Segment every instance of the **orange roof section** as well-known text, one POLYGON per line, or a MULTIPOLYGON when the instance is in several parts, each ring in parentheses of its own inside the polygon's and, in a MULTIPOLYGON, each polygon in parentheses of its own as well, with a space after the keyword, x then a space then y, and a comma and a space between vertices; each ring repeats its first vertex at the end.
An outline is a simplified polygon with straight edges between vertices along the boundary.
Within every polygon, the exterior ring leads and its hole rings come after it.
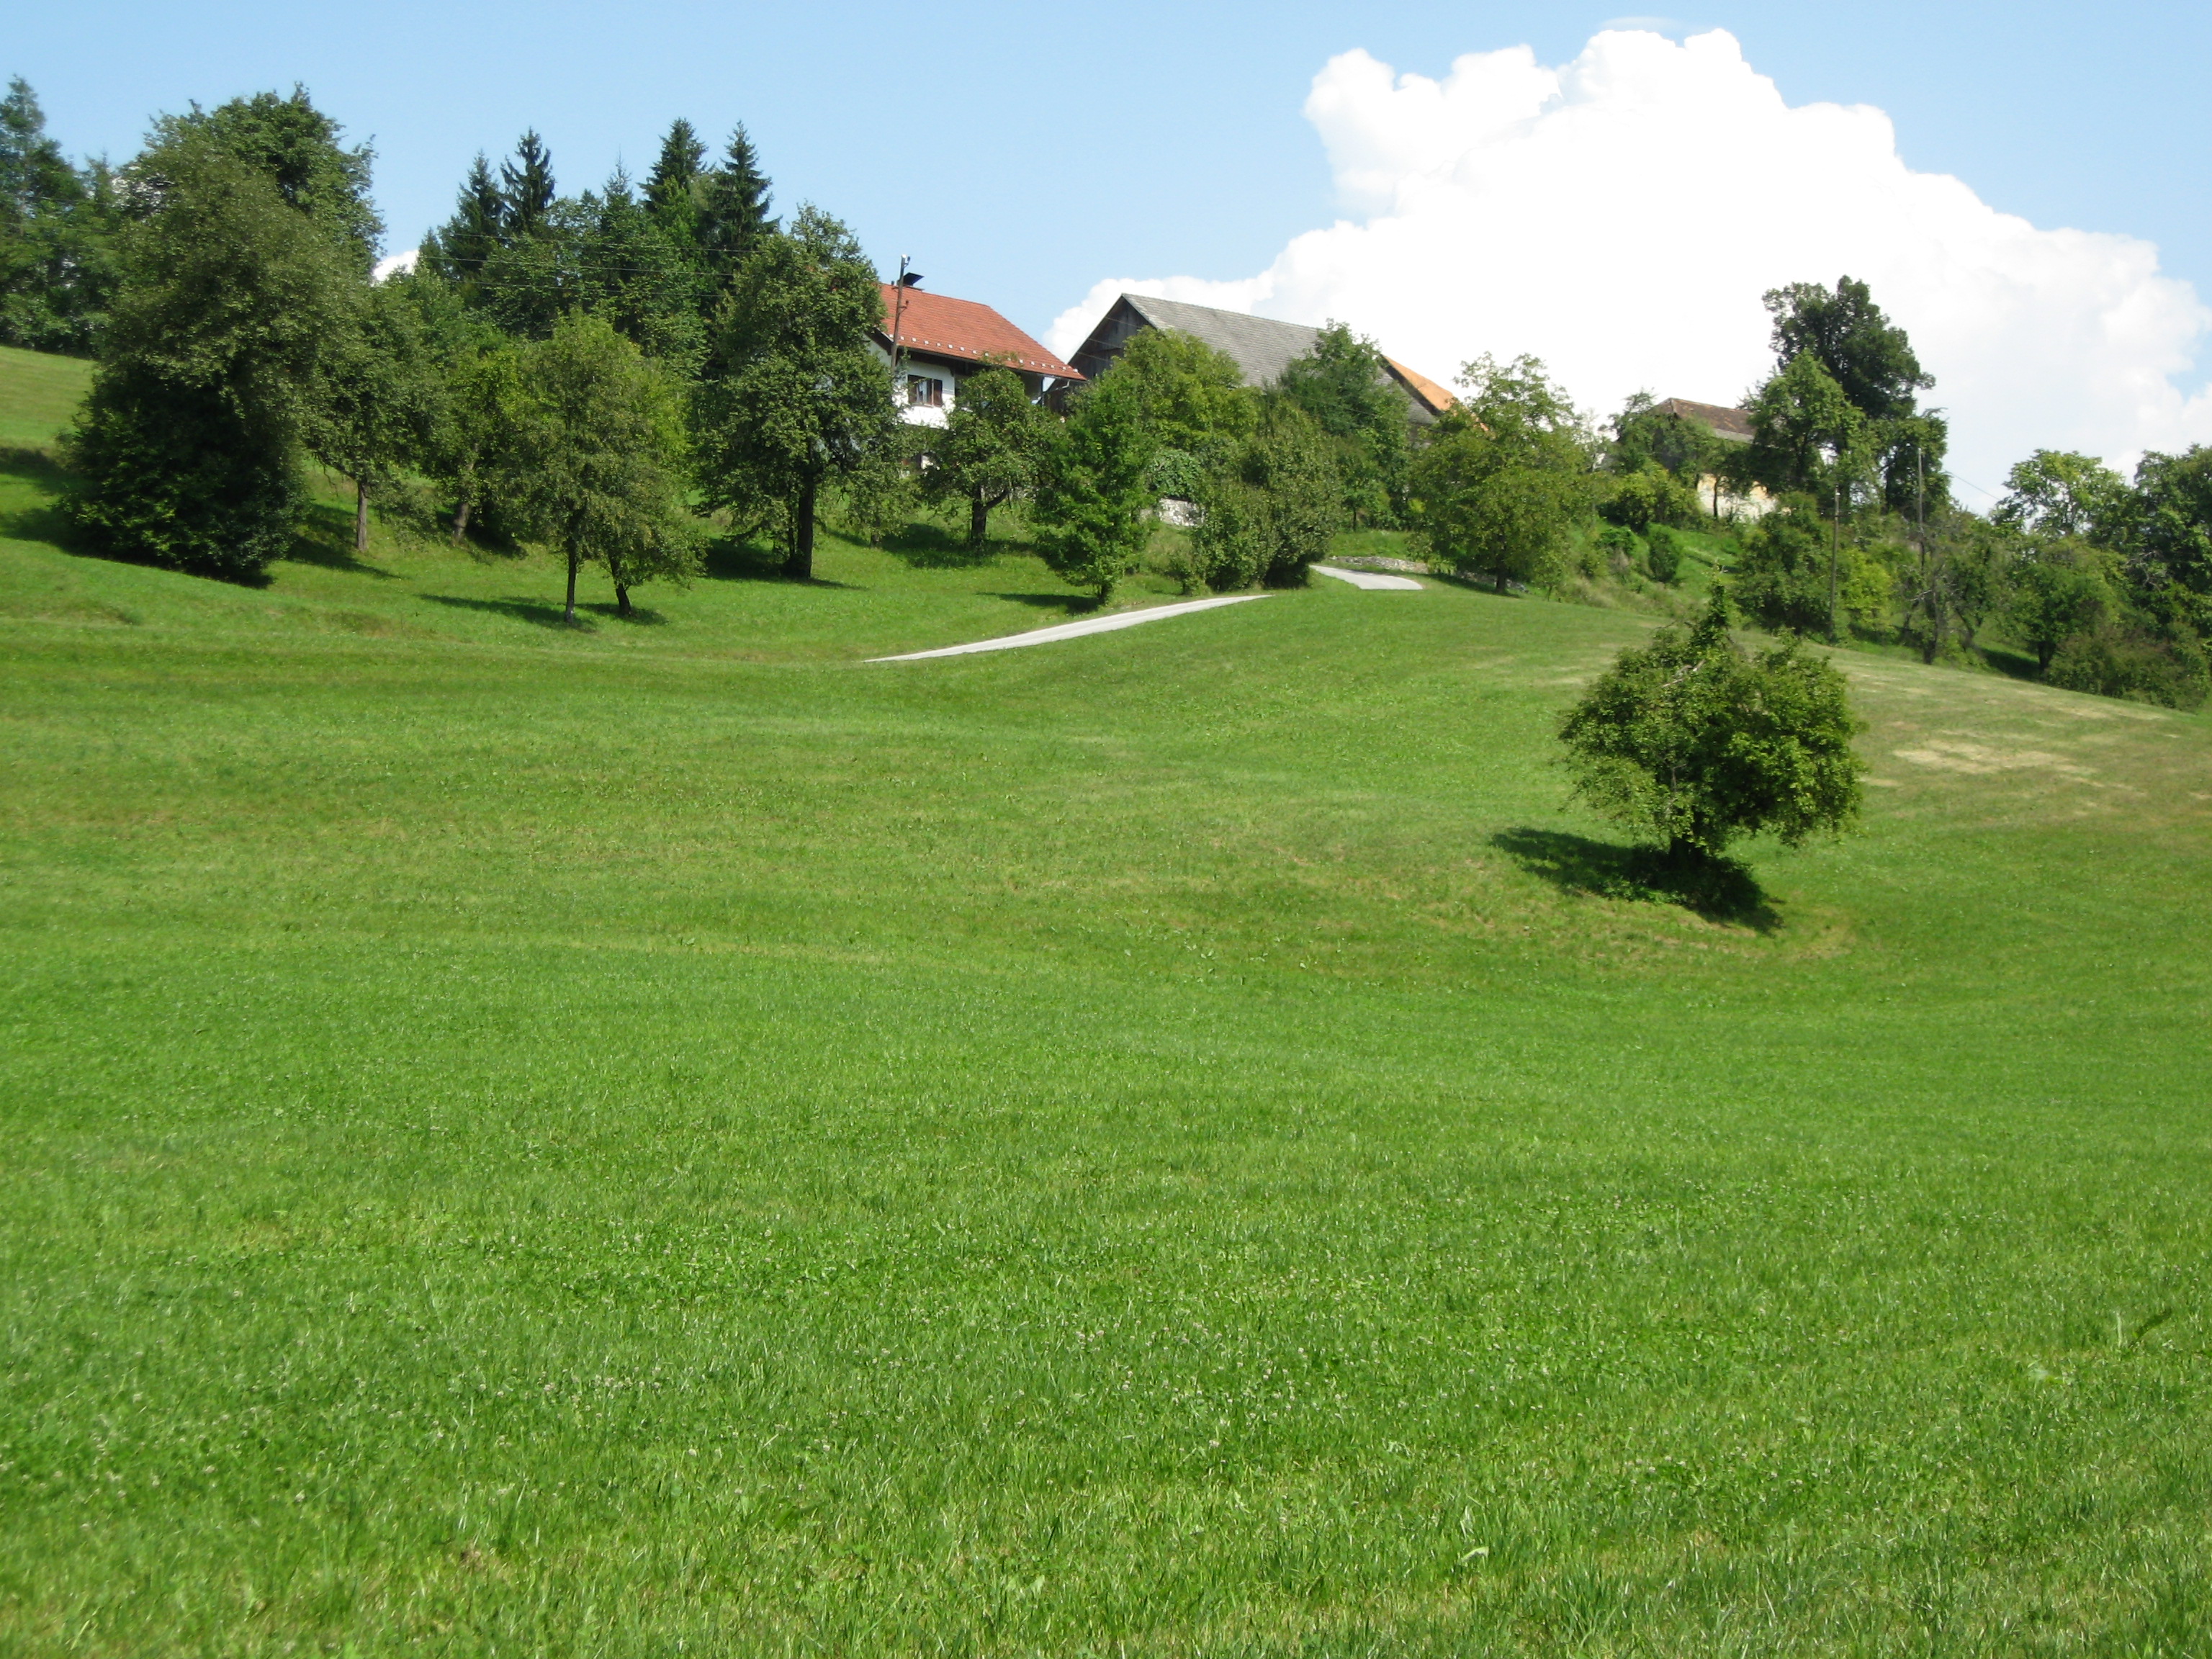
POLYGON ((913 289, 907 289, 902 309, 899 309, 899 292, 894 284, 880 284, 884 309, 878 331, 887 347, 890 343, 894 316, 897 320, 899 346, 903 350, 980 362, 992 357, 1009 361, 1010 368, 1079 381, 1085 377, 988 306, 913 289))
POLYGON ((1456 406, 1458 401, 1455 395, 1444 387, 1395 360, 1385 358, 1390 368, 1413 393, 1425 404, 1432 414, 1441 415, 1448 409, 1456 406))

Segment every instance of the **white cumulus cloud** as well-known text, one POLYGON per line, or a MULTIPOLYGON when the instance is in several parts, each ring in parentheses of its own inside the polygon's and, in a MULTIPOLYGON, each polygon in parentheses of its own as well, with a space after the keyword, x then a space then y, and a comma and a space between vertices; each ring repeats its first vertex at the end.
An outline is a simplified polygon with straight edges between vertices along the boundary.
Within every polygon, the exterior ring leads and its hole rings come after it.
POLYGON ((1480 353, 1537 353, 1585 406, 1608 411, 1637 389, 1734 404, 1771 366, 1762 292, 1792 281, 1860 277, 1911 337, 1937 385, 1926 400, 1951 416, 1954 469, 1965 480, 1995 488, 2011 463, 2039 447, 2081 449, 2125 465, 2141 451, 2212 441, 2212 386, 2184 390, 2212 316, 2188 283, 2160 274, 2154 245, 2124 235, 2043 228, 1988 206, 1961 180, 1906 167, 1888 117, 1870 106, 1790 105, 1721 30, 1676 41, 1642 29, 1607 29, 1565 67, 1540 66, 1528 47, 1462 56, 1443 80, 1396 72, 1361 50, 1333 58, 1316 78, 1304 112, 1324 141, 1345 219, 1294 238, 1264 272, 1230 283, 1183 277, 1103 281, 1055 321, 1048 337, 1056 351, 1072 351, 1118 293, 1126 289, 1314 324, 1334 317, 1375 337, 1393 356, 1441 380, 1480 353))

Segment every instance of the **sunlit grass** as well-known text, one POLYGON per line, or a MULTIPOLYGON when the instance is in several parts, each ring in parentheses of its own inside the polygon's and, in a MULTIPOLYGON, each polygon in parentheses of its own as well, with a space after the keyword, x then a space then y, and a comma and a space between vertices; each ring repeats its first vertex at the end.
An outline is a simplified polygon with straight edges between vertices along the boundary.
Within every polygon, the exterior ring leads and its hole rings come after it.
POLYGON ((738 555, 687 591, 646 589, 650 622, 558 629, 550 562, 453 550, 382 528, 367 559, 288 562, 258 591, 0 543, 0 1090, 9 1131, 0 1175, 0 1644, 21 1652, 547 1651, 1453 1653, 2201 1652, 2208 1605, 2206 964, 2212 752, 2206 720, 1878 658, 1849 657, 1874 782, 1866 832, 1839 847, 1750 858, 1756 901, 1704 914, 1638 889, 1605 827, 1564 812, 1548 730, 1572 689, 1649 621, 1452 588, 1371 595, 1334 585, 1053 648, 877 667, 861 659, 1056 621, 1081 601, 1018 550, 941 565, 831 540, 813 587, 758 578, 738 555))

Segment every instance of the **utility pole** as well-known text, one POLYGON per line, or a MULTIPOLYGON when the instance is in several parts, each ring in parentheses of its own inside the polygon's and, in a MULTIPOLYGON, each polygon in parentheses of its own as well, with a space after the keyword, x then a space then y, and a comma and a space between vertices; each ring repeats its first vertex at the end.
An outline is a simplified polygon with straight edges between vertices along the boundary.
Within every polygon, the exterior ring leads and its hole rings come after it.
POLYGON ((895 401, 898 395, 900 385, 901 334, 903 310, 909 290, 921 278, 910 273, 911 255, 902 257, 895 294, 893 327, 891 333, 891 383, 895 401))

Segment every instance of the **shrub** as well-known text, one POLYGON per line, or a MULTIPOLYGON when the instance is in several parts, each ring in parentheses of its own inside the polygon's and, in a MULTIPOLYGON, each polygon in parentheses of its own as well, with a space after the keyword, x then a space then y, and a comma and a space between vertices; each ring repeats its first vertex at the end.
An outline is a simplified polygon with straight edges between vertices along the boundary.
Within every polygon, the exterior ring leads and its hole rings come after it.
POLYGON ((2190 641, 2164 641, 2106 618, 2065 640, 2053 653, 2045 678, 2054 686, 2113 697, 2124 697, 2181 708, 2194 708, 2204 702, 2209 686, 2204 654, 2190 641))
POLYGON ((1839 832, 1858 812, 1862 766, 1850 748, 1856 729, 1841 673, 1794 638, 1753 658, 1729 636, 1726 594, 1717 587, 1705 613, 1694 628, 1662 627, 1647 647, 1626 649, 1562 720, 1559 734, 1569 752, 1577 796, 1611 818, 1665 841, 1671 856, 1717 858, 1736 836, 1770 831, 1791 846, 1818 831, 1839 832))
POLYGON ((1682 544, 1674 531, 1663 525, 1655 525, 1649 532, 1646 548, 1646 564, 1653 579, 1662 585, 1672 585, 1679 574, 1683 553, 1682 544))

